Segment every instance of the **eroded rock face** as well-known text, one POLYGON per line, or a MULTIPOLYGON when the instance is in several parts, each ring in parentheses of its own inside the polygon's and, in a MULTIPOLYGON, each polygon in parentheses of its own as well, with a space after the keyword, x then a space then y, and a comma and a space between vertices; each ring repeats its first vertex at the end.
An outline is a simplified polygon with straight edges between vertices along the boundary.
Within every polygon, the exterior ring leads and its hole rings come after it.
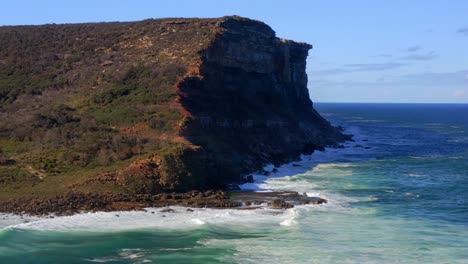
POLYGON ((239 174, 259 169, 266 163, 280 163, 297 158, 302 153, 308 153, 346 139, 337 129, 333 127, 313 109, 307 88, 306 59, 311 45, 277 38, 270 27, 260 22, 234 17, 219 24, 222 29, 210 46, 203 52, 198 76, 188 76, 180 85, 181 103, 192 116, 183 134, 192 142, 203 147, 208 154, 208 158, 213 164, 213 168, 205 168, 209 173, 208 183, 214 184, 228 180, 236 180, 239 174), (219 173, 216 168, 230 168, 219 173), (213 144, 214 140, 223 144, 213 144))
POLYGON ((232 19, 220 24, 225 29, 211 46, 204 52, 204 63, 202 67, 202 74, 206 79, 207 85, 213 89, 220 89, 226 92, 233 91, 249 98, 258 100, 259 95, 276 94, 281 96, 290 106, 294 106, 299 109, 305 106, 309 107, 311 103, 307 88, 307 76, 305 70, 308 51, 312 45, 276 38, 273 30, 268 26, 259 22, 248 20, 238 20, 232 19))

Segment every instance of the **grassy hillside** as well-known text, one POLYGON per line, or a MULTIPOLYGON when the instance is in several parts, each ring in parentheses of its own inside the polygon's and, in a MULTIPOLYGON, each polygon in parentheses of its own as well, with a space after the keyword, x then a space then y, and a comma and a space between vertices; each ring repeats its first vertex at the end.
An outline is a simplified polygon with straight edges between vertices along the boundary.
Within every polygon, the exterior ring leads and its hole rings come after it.
POLYGON ((176 83, 190 68, 197 64, 199 57, 198 51, 209 45, 215 33, 217 20, 167 19, 125 23, 110 23, 32 26, 0 27, 0 121, 0 148, 4 159, 10 160, 0 165, 0 199, 26 195, 46 196, 65 192, 69 190, 133 192, 132 188, 143 188, 137 183, 127 184, 121 169, 136 161, 158 154, 159 166, 167 166, 177 153, 194 147, 176 136, 184 117, 176 101, 176 83))

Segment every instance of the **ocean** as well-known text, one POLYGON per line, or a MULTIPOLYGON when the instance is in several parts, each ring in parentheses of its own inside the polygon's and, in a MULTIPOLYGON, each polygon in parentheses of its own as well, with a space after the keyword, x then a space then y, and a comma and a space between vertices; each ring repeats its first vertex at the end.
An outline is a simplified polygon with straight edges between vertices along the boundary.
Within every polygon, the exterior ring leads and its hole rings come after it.
MULTIPOLYGON (((281 166, 269 176, 255 175, 256 183, 244 184, 241 188, 259 191, 278 190, 296 191, 328 199, 328 204, 299 206, 284 211, 265 209, 258 210, 196 209, 192 212, 180 207, 172 207, 176 212, 160 212, 161 208, 149 208, 147 212, 86 213, 73 216, 48 218, 22 217, 0 214, 0 263, 228 263, 468 263, 468 105, 446 104, 371 104, 315 103, 315 108, 335 125, 340 125, 354 136, 355 142, 344 143, 344 148, 331 148, 302 157, 302 160, 281 166)), ((266 170, 273 170, 273 166, 266 166, 266 170)))

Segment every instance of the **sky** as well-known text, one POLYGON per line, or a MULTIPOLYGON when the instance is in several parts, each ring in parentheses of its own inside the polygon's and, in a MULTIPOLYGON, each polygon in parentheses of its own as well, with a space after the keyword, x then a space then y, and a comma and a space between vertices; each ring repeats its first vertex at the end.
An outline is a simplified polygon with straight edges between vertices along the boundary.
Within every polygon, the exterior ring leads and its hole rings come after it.
POLYGON ((468 103, 468 0, 411 0, 376 1, 372 0, 329 0, 325 1, 313 0, 238 0, 232 1, 224 0, 154 0, 110 1, 106 0, 54 1, 50 0, 32 1, 2 1, 1 8, 0 25, 12 25, 117 21, 132 21, 150 18, 179 17, 218 17, 228 15, 237 15, 260 20, 271 26, 279 37, 310 43, 314 46, 307 59, 308 87, 314 102, 384 102, 407 103, 468 103))

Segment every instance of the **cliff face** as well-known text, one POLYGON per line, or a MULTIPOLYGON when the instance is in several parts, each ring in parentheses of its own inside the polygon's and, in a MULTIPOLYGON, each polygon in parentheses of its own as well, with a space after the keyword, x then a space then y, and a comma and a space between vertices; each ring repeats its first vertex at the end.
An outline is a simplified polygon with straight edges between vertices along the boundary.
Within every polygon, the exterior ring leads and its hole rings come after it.
POLYGON ((276 38, 274 32, 269 26, 255 21, 240 19, 231 19, 223 22, 219 25, 223 30, 218 34, 210 47, 202 52, 202 60, 198 76, 189 76, 179 85, 182 104, 192 116, 183 134, 192 142, 203 147, 213 164, 211 175, 207 180, 210 184, 236 178, 240 174, 257 169, 268 163, 279 164, 297 157, 302 153, 310 153, 327 145, 331 145, 346 139, 313 109, 307 88, 306 59, 310 45, 276 38))
POLYGON ((149 20, 141 22, 35 26, 31 27, 0 27, 0 44, 4 48, 0 55, 0 147, 10 163, 0 166, 0 188, 3 194, 0 198, 9 198, 16 194, 43 196, 71 191, 98 192, 151 193, 222 187, 223 183, 238 180, 241 174, 256 170, 268 163, 279 164, 328 145, 333 145, 348 138, 333 127, 314 110, 307 90, 306 59, 310 45, 277 38, 270 27, 261 22, 238 17, 225 17, 217 19, 177 19, 149 20))

